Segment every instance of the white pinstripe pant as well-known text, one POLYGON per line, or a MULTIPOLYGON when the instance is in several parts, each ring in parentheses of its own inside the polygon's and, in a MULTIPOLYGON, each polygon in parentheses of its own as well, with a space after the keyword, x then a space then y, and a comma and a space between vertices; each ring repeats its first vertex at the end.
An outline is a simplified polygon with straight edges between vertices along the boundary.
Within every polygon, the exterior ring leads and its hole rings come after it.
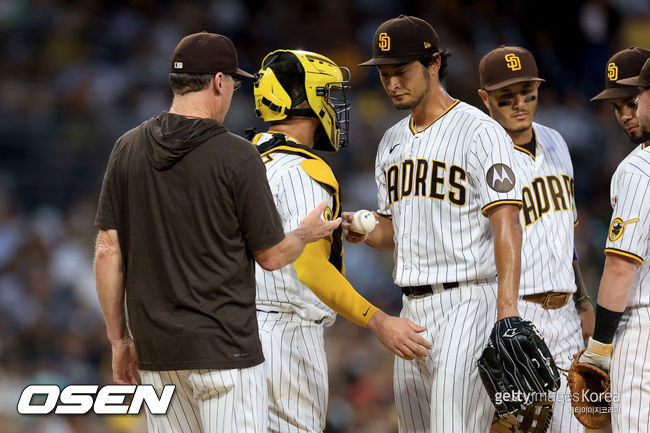
POLYGON ((286 433, 320 433, 325 428, 328 398, 328 376, 323 334, 324 329, 323 325, 301 319, 298 315, 289 313, 270 313, 258 311, 257 315, 260 338, 265 358, 265 367, 269 397, 269 432, 286 433))
MULTIPOLYGON (((564 306, 558 309, 544 309, 542 305, 526 301, 520 299, 518 305, 521 317, 531 321, 542 334, 558 368, 568 369, 572 361, 572 355, 585 347, 582 338, 581 323, 572 299, 564 306)), ((561 373, 561 381, 559 389, 552 398, 554 402, 551 423, 548 433, 584 433, 585 429, 573 414, 566 377, 561 373)))
POLYGON ((614 398, 612 405, 612 433, 621 433, 650 432, 650 306, 629 307, 625 312, 617 330, 613 343, 613 353, 610 372, 611 378, 611 387, 614 398), (620 396, 620 402, 615 398, 620 396))
POLYGON ((268 404, 263 365, 261 364, 250 368, 223 370, 204 370, 141 371, 142 384, 153 384, 159 396, 165 384, 174 384, 176 387, 167 415, 152 415, 147 408, 148 433, 266 433, 268 404))
POLYGON ((428 328, 422 336, 432 342, 433 347, 428 358, 416 361, 406 361, 396 356, 394 366, 394 390, 398 415, 399 433, 454 433, 489 432, 494 408, 474 366, 474 360, 479 357, 496 320, 496 309, 497 289, 496 282, 465 286, 440 292, 420 298, 404 297, 401 316, 428 328))

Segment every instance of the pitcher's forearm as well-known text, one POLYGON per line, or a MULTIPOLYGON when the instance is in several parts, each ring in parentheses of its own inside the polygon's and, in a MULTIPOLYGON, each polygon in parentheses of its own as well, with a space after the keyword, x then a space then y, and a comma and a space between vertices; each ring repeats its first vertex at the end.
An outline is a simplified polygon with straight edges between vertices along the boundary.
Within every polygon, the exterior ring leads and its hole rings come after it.
POLYGON ((383 251, 391 251, 395 248, 393 236, 394 234, 393 227, 391 219, 380 215, 376 213, 373 214, 377 217, 378 223, 374 230, 368 234, 368 238, 366 243, 376 249, 383 251))

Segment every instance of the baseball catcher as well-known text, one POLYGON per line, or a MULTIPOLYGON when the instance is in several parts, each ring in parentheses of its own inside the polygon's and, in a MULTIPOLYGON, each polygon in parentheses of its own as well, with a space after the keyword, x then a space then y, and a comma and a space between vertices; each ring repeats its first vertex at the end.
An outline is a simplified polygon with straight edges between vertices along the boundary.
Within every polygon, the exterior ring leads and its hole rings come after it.
POLYGON ((481 379, 497 412, 491 431, 519 431, 540 433, 546 431, 552 414, 551 403, 548 399, 548 393, 557 391, 560 381, 559 372, 542 336, 531 322, 517 317, 509 317, 496 322, 480 358, 477 363, 481 379))
MULTIPOLYGON (((344 276, 342 234, 340 226, 335 233, 304 248, 302 253, 292 264, 273 271, 260 267, 256 270, 257 291, 256 302, 260 338, 266 362, 266 378, 269 392, 268 431, 277 433, 302 432, 322 432, 326 425, 328 378, 323 332, 335 321, 335 312, 374 332, 382 343, 397 355, 409 359, 427 357, 431 344, 419 334, 427 329, 405 319, 389 316, 363 298, 344 276)), ((263 60, 254 85, 255 109, 257 115, 269 124, 268 132, 258 133, 251 137, 266 165, 268 181, 284 226, 292 227, 301 220, 310 202, 328 201, 323 217, 328 220, 336 219, 341 213, 339 182, 329 165, 313 151, 337 152, 347 144, 349 103, 348 95, 350 72, 323 55, 310 51, 280 49, 269 53, 263 60)))

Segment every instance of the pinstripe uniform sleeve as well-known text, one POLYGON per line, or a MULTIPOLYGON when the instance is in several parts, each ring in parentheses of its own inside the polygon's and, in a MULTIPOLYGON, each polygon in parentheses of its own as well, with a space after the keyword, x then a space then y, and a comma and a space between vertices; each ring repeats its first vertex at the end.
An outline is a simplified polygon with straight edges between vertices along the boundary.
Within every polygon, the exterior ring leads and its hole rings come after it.
POLYGON ((377 214, 388 216, 388 217, 392 216, 388 195, 387 187, 386 174, 382 168, 382 155, 385 149, 382 145, 385 139, 381 140, 375 162, 375 177, 378 193, 378 203, 377 214))
POLYGON ((392 216, 391 211, 389 204, 387 191, 386 178, 385 173, 378 167, 375 177, 377 185, 378 191, 378 204, 377 213, 388 217, 392 216))
POLYGON ((615 254, 634 259, 642 264, 647 256, 648 238, 650 231, 650 177, 643 173, 637 172, 623 172, 618 180, 617 185, 618 193, 608 233, 608 237, 605 252, 611 254, 615 254))
POLYGON ((479 128, 472 141, 468 157, 469 161, 470 172, 478 193, 479 204, 484 215, 487 210, 495 205, 509 203, 521 205, 521 174, 516 174, 518 170, 512 160, 513 144, 510 138, 500 126, 487 125, 487 126, 479 128))
POLYGON ((276 198, 279 213, 280 213, 285 231, 291 231, 297 228, 303 218, 319 204, 323 200, 327 198, 330 210, 333 206, 333 198, 329 191, 318 182, 313 179, 298 165, 286 171, 279 180, 278 191, 276 198))

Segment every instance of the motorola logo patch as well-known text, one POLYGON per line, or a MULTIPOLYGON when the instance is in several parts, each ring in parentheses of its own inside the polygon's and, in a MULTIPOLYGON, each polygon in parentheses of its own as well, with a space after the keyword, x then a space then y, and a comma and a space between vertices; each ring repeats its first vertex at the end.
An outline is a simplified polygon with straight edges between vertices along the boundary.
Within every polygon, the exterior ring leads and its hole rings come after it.
POLYGON ((486 176, 486 181, 488 186, 495 191, 502 193, 510 192, 514 188, 516 179, 515 174, 509 166, 501 163, 498 163, 491 166, 488 170, 486 176))

